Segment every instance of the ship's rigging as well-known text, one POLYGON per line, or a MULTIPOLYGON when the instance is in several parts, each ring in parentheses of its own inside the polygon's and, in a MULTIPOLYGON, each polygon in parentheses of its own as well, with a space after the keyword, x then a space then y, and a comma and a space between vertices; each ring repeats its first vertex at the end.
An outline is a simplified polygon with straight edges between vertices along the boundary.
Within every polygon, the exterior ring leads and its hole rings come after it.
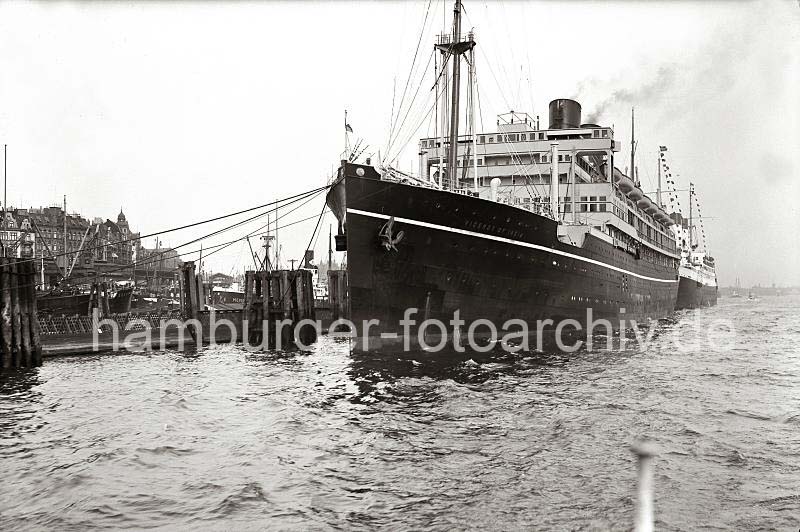
MULTIPOLYGON (((480 181, 478 170, 479 149, 477 139, 478 124, 483 124, 480 86, 477 75, 474 31, 463 33, 460 19, 466 12, 461 1, 457 0, 454 5, 451 30, 438 35, 431 55, 422 71, 424 79, 433 59, 434 83, 423 106, 424 113, 411 114, 423 83, 417 83, 415 90, 412 81, 418 69, 422 38, 434 18, 430 16, 431 2, 427 4, 410 69, 397 106, 395 80, 388 140, 382 156, 378 156, 378 170, 390 179, 421 182, 430 187, 452 190, 472 188, 473 193, 477 191, 480 181), (424 175, 420 170, 419 178, 397 168, 397 158, 426 119, 430 119, 429 131, 446 150, 440 150, 437 164, 433 164, 433 173, 424 175), (462 59, 468 67, 466 83, 462 83, 461 66, 462 59), (466 93, 466 105, 462 114, 460 102, 464 85, 468 89, 466 93), (473 178, 471 183, 465 183, 470 166, 473 178), (459 145, 464 147, 460 166, 458 154, 459 145), (462 116, 466 125, 460 136, 459 132, 462 116), (432 95, 433 101, 427 104, 432 95), (405 127, 410 123, 412 129, 405 127)), ((535 179, 549 176, 549 169, 542 169, 531 151, 520 151, 508 140, 502 143, 514 168, 513 175, 520 177, 514 184, 502 184, 498 192, 500 198, 512 193, 514 186, 522 185, 533 202, 541 201, 548 192, 540 188, 535 179)), ((353 149, 345 159, 353 163, 360 154, 353 149)), ((487 64, 496 82, 497 77, 491 65, 487 64)), ((506 102, 502 85, 498 82, 501 95, 506 102)), ((518 114, 511 110, 510 115, 518 114)))
POLYGON ((688 218, 684 220, 678 189, 666 159, 667 147, 661 146, 659 150, 659 196, 660 192, 661 175, 663 171, 667 186, 667 193, 669 204, 669 211, 677 214, 679 222, 687 221, 688 225, 681 233, 682 237, 678 242, 684 250, 690 252, 695 250, 702 244, 703 252, 708 254, 708 247, 703 218, 700 208, 699 198, 696 193, 694 183, 690 181, 688 189, 683 190, 688 193, 688 218), (695 218, 695 208, 697 213, 695 218))

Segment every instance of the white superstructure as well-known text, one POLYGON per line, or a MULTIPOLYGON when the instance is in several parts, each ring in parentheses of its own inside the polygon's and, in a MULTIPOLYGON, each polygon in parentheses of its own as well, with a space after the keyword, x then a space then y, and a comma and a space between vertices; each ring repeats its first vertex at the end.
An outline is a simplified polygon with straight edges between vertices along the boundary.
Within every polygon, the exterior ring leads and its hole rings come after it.
POLYGON ((590 231, 600 235, 622 248, 658 255, 660 260, 676 261, 680 258, 673 233, 669 228, 673 221, 656 201, 650 199, 633 180, 614 167, 615 153, 620 151, 620 142, 615 140, 613 129, 592 124, 580 124, 580 104, 571 100, 554 100, 550 105, 550 127, 544 129, 526 113, 512 112, 497 117, 497 132, 459 136, 454 179, 448 176, 447 163, 448 141, 438 137, 422 139, 419 144, 420 180, 438 186, 496 201, 528 210, 556 219, 560 223, 559 232, 563 240, 580 247, 583 235, 590 231))

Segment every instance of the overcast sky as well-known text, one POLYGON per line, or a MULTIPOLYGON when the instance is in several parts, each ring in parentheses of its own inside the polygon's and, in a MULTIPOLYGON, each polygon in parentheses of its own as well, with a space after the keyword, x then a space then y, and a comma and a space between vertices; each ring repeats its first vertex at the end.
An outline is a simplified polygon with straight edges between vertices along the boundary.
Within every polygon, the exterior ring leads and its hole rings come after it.
MULTIPOLYGON (((449 23, 452 1, 431 1, 425 31, 426 3, 152 3, 0 3, 0 143, 8 143, 8 204, 26 207, 60 203, 66 193, 69 211, 114 219, 122 206, 133 229, 147 233, 257 205, 324 185, 344 146, 343 113, 346 107, 356 137, 363 137, 370 153, 387 155, 392 110, 405 121, 388 151, 402 169, 416 169, 416 141, 430 130, 425 115, 431 101, 432 65, 426 70, 434 35, 442 29, 445 12, 449 23), (421 34, 421 45, 402 107, 400 102, 421 34)), ((701 202, 710 252, 716 256, 720 283, 800 284, 800 162, 800 49, 800 9, 797 2, 538 2, 467 2, 464 26, 475 30, 482 120, 492 130, 496 114, 512 109, 545 116, 550 99, 573 96, 604 125, 614 125, 616 139, 628 143, 630 106, 636 106, 640 177, 646 190, 654 190, 657 146, 667 145, 669 163, 681 188, 694 181, 701 202)), ((247 244, 237 244, 209 259, 209 267, 227 273, 250 266, 247 244)), ((310 220, 281 232, 284 258, 300 257, 316 221, 310 220)), ((176 245, 226 225, 227 221, 164 236, 165 244, 176 245)), ((317 215, 322 207, 322 196, 288 216, 286 222, 317 215)), ((264 224, 260 220, 209 241, 206 245, 233 239, 264 224)), ((318 256, 326 254, 329 213, 323 223, 325 235, 316 244, 318 256)))

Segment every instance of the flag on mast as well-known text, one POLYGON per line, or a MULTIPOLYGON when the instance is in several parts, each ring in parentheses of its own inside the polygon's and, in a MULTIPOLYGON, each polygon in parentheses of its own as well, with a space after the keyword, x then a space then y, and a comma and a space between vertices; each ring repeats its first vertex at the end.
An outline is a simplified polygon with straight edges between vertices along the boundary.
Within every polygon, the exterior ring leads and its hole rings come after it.
POLYGON ((353 129, 352 128, 347 121, 347 110, 345 110, 345 128, 346 132, 353 133, 353 129))

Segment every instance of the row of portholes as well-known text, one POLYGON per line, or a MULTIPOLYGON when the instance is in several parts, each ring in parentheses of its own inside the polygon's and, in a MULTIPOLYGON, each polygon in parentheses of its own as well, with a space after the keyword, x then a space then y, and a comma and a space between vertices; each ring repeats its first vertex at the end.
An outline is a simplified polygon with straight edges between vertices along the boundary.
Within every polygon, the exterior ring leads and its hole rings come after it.
MULTIPOLYGON (((577 267, 578 260, 567 260, 563 262, 533 256, 530 260, 532 264, 539 264, 543 266, 552 266, 561 270, 587 275, 590 271, 585 266, 577 267)), ((612 274, 605 271, 605 268, 592 268, 592 272, 596 275, 603 275, 608 279, 613 279, 612 274)), ((458 249, 460 246, 457 241, 451 240, 450 244, 453 249, 458 249)), ((506 251, 504 255, 506 259, 514 258, 514 254, 506 251)), ((517 261, 525 260, 521 253, 517 253, 515 257, 517 261)), ((483 248, 483 256, 489 256, 490 252, 489 248, 483 248)), ((491 256, 496 257, 500 254, 497 249, 491 251, 491 256)), ((468 249, 469 253, 475 253, 475 246, 471 245, 468 249)), ((637 287, 642 284, 639 280, 634 280, 634 286, 637 287)))
MULTIPOLYGON (((518 230, 513 230, 504 226, 498 226, 479 219, 477 212, 473 210, 470 218, 464 221, 465 227, 472 230, 483 232, 490 231, 511 238, 519 239, 523 237, 524 233, 518 230)), ((535 231, 538 231, 538 224, 531 225, 520 220, 516 224, 517 227, 535 231)), ((436 202, 431 206, 436 210, 442 210, 442 203, 436 202)), ((455 217, 460 211, 460 207, 455 207, 449 210, 455 217)), ((497 222, 497 215, 491 215, 491 222, 497 222)), ((511 217, 505 217, 505 224, 511 224, 511 217)), ((425 204, 430 207, 431 205, 430 201, 426 201, 425 204)))
MULTIPOLYGON (((587 296, 570 296, 570 300, 574 302, 581 303, 611 305, 619 305, 635 303, 642 304, 651 302, 654 299, 651 294, 630 294, 630 297, 625 301, 586 297, 587 296)), ((449 284, 471 285, 475 289, 479 288, 481 284, 480 280, 476 279, 470 280, 469 275, 463 274, 458 275, 457 282, 455 273, 450 272, 445 275, 445 281, 449 284)), ((527 296, 537 301, 541 299, 543 304, 547 304, 549 298, 549 293, 536 290, 534 293, 527 296)), ((665 301, 669 299, 668 295, 654 298, 656 301, 665 301)), ((513 287, 506 287, 507 297, 512 295, 513 287)), ((496 292, 497 288, 497 283, 492 281, 491 290, 496 292)), ((556 297, 552 297, 551 304, 556 304, 556 297)), ((562 300, 564 296, 558 296, 562 300)))

